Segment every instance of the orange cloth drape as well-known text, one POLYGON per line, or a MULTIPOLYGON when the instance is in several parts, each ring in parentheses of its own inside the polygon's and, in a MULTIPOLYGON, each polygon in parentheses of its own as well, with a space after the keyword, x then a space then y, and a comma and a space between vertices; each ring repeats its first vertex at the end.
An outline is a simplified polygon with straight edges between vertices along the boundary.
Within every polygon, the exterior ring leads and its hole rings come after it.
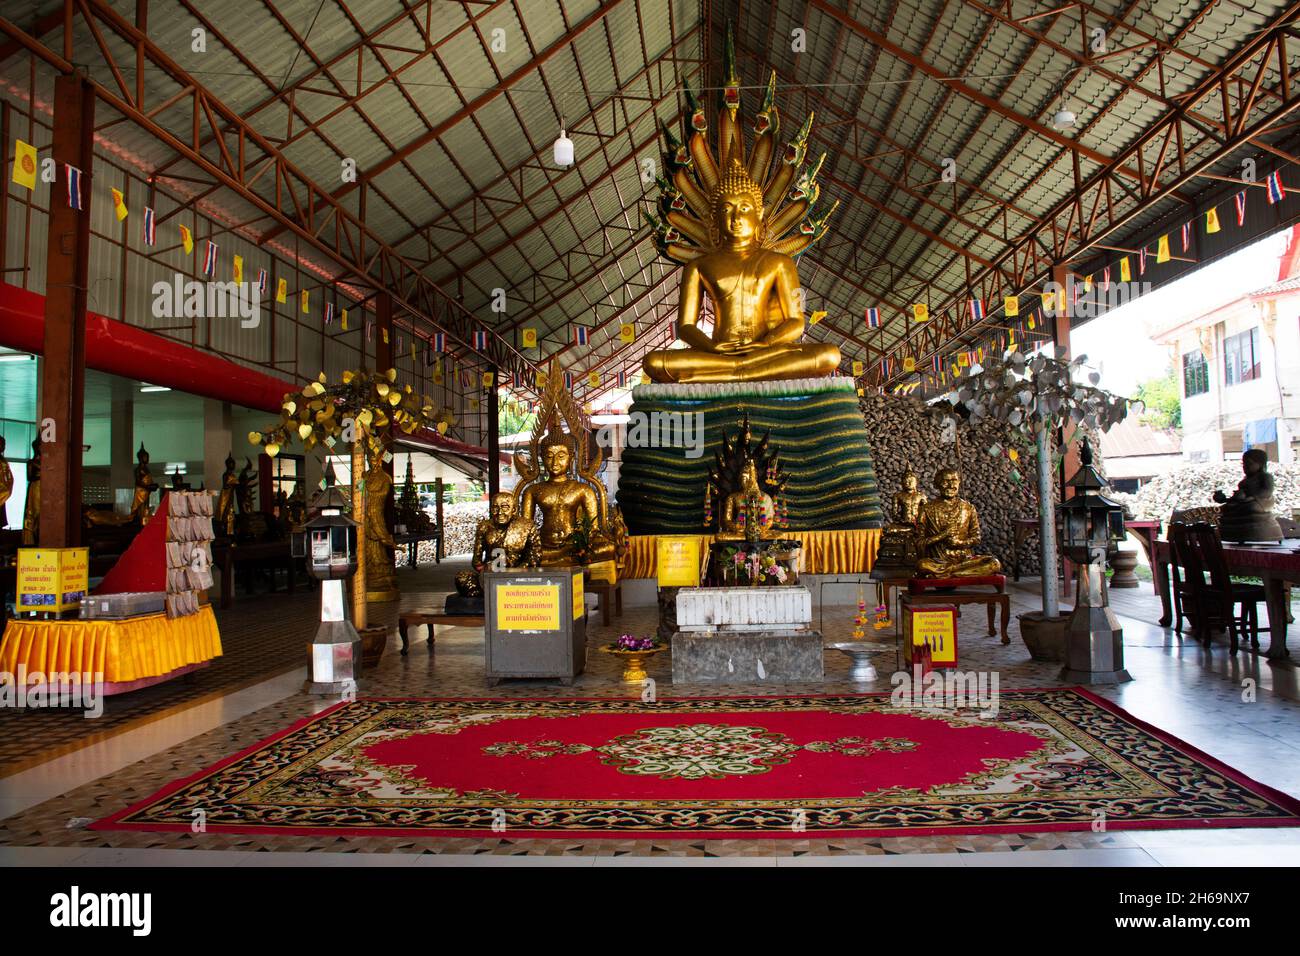
POLYGON ((219 631, 211 606, 202 606, 196 614, 170 619, 161 613, 119 621, 10 619, 0 643, 0 671, 16 674, 21 664, 29 674, 67 672, 102 674, 105 682, 121 683, 163 675, 188 665, 204 662, 222 654, 219 631))
MULTIPOLYGON (((855 530, 807 531, 784 532, 782 536, 802 541, 801 574, 861 574, 871 571, 879 546, 881 532, 878 528, 855 530)), ((621 574, 624 579, 655 577, 657 560, 657 536, 651 535, 629 536, 626 562, 621 574)), ((709 544, 714 540, 712 535, 699 535, 702 563, 707 563, 709 544)))

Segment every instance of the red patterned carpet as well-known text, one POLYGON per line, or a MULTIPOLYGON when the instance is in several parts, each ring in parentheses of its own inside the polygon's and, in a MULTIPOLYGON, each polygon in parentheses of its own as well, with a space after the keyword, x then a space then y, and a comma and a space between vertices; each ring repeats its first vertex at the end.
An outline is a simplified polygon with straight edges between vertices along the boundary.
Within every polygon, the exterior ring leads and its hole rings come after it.
POLYGON ((622 699, 402 700, 369 699, 338 705, 93 825, 95 829, 190 830, 200 809, 210 831, 329 835, 460 836, 491 833, 538 837, 896 835, 935 830, 950 833, 1300 825, 1300 802, 1263 786, 1084 690, 1003 691, 996 717, 984 719, 975 710, 925 711, 892 708, 889 695, 668 699, 654 704, 622 699))

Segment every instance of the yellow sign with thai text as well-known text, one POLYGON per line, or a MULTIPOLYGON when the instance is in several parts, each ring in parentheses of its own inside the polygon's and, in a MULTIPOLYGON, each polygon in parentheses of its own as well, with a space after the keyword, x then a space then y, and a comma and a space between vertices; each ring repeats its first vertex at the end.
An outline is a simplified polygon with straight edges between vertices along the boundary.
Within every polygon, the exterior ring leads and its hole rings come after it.
POLYGON ((659 536, 656 541, 657 556, 657 583, 659 587, 694 587, 699 586, 701 557, 701 539, 696 536, 659 536))
POLYGON ((956 634, 956 608, 949 606, 925 608, 905 608, 904 634, 906 639, 910 635, 910 643, 914 645, 927 644, 930 649, 930 659, 933 666, 955 666, 957 657, 956 634))
POLYGON ((575 621, 582 617, 585 612, 584 578, 582 571, 572 575, 573 611, 573 618, 575 621))
POLYGON ((496 630, 505 631, 554 631, 560 628, 560 588, 558 584, 502 584, 496 588, 496 630))
POLYGON ((18 560, 16 594, 16 606, 19 611, 61 611, 79 606, 88 589, 88 548, 18 548, 18 560))

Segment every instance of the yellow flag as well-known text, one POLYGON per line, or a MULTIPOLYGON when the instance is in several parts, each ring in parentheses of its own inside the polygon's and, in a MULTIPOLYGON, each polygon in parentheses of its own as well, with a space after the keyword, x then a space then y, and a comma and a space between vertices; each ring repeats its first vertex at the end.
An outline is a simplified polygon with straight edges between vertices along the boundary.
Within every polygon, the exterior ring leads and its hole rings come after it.
POLYGON ((36 181, 37 161, 37 150, 31 145, 18 138, 15 142, 12 181, 30 190, 34 190, 36 181))
POLYGON ((903 368, 904 372, 909 373, 914 372, 916 366, 914 357, 908 356, 903 359, 903 368))
POLYGON ((480 404, 478 397, 472 397, 470 400, 470 408, 475 411, 479 410, 480 404))
POLYGON ((636 333, 635 325, 630 323, 620 325, 619 334, 620 341, 624 343, 632 343, 635 341, 636 333))
POLYGON ((1012 295, 1004 296, 1004 311, 1007 316, 1018 316, 1018 296, 1012 295))
POLYGON ((1090 274, 1084 277, 1084 292, 1090 292, 1092 288, 1093 282, 1092 275, 1090 274))
POLYGON ((1206 233, 1216 233, 1220 230, 1220 226, 1216 208, 1212 208, 1208 210, 1206 218, 1206 233))
POLYGON ((1131 281, 1131 269, 1129 257, 1125 256, 1120 260, 1120 281, 1127 282, 1131 281))
POLYGON ((1158 242, 1157 263, 1162 263, 1167 262, 1171 259, 1170 252, 1170 247, 1168 234, 1161 236, 1158 242))
POLYGON ((233 274, 233 278, 235 282, 239 283, 243 281, 243 260, 241 255, 234 255, 232 259, 233 274))
POLYGON ((521 330, 521 347, 526 348, 537 348, 537 328, 525 328, 521 330))
POLYGON ((481 378, 481 383, 484 388, 491 388, 493 384, 493 372, 483 372, 481 378))
POLYGON ((583 406, 583 413, 587 415, 592 415, 593 407, 591 403, 585 403, 583 406))
POLYGON ((588 374, 588 383, 589 387, 594 389, 601 387, 601 378, 599 372, 593 371, 588 374))
POLYGON ((115 188, 110 188, 116 217, 119 222, 125 219, 129 214, 124 202, 124 194, 119 190, 115 188))
POLYGON ((347 323, 348 311, 344 308, 341 312, 341 327, 343 331, 348 331, 348 321, 347 323))
POLYGON ((279 278, 277 282, 277 288, 275 298, 277 302, 282 304, 287 303, 287 279, 283 278, 279 278))
POLYGON ((1028 317, 1026 321, 1026 325, 1028 329, 1032 330, 1036 328, 1036 321, 1035 316, 1031 313, 1028 317))
POLYGON ((548 382, 548 373, 544 370, 538 370, 535 375, 535 387, 539 390, 544 389, 548 382))
POLYGON ((809 324, 812 325, 818 324, 828 313, 824 310, 812 312, 809 318, 809 324))
POLYGON ((852 363, 852 373, 855 378, 861 376, 864 371, 864 363, 860 360, 854 360, 852 363))
POLYGON ((300 291, 300 309, 303 314, 309 314, 309 291, 304 289, 300 291))
POLYGON ((386 327, 380 330, 382 335, 382 340, 384 344, 389 344, 389 331, 386 327))
POLYGON ((417 356, 417 348, 413 339, 410 344, 410 357, 414 360, 417 356))
POLYGON ((925 303, 917 303, 912 306, 915 320, 919 322, 928 321, 928 305, 925 303))
POLYGON ((192 254, 193 246, 193 239, 192 234, 189 228, 183 225, 179 225, 182 242, 186 255, 192 254))
POLYGON ((1050 291, 1044 291, 1041 295, 1043 313, 1051 313, 1055 311, 1056 301, 1054 293, 1050 291))

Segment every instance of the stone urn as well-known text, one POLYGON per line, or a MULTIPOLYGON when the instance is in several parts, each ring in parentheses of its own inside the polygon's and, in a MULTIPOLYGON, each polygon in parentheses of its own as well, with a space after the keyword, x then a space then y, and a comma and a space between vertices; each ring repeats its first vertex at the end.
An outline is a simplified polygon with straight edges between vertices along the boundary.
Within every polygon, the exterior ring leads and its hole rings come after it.
POLYGON ((1053 618, 1048 618, 1040 611, 1022 614, 1017 616, 1022 638, 1034 661, 1055 662, 1064 662, 1066 654, 1066 639, 1070 618, 1068 614, 1053 618))
POLYGON ((1135 573, 1138 562, 1137 552, 1133 550, 1117 550, 1109 554, 1107 560, 1114 572, 1109 582, 1109 588, 1138 588, 1140 583, 1135 573))

